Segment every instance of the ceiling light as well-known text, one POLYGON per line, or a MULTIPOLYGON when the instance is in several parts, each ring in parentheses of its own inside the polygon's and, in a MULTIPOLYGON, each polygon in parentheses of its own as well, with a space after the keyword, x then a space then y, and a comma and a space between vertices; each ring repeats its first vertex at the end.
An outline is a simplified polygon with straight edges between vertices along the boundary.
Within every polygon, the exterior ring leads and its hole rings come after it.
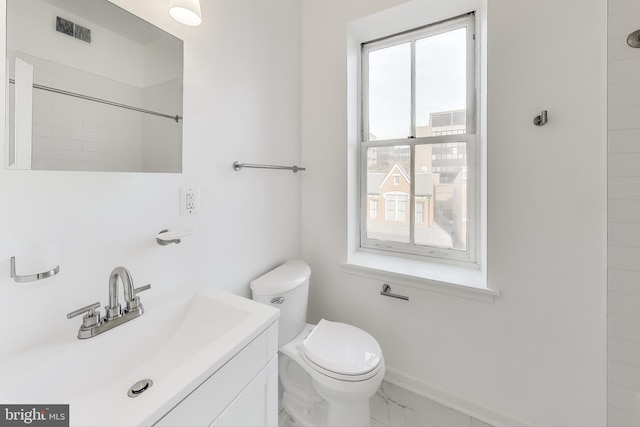
POLYGON ((172 18, 178 22, 190 26, 196 26, 200 25, 202 21, 201 16, 201 12, 199 0, 169 0, 169 13, 172 18))

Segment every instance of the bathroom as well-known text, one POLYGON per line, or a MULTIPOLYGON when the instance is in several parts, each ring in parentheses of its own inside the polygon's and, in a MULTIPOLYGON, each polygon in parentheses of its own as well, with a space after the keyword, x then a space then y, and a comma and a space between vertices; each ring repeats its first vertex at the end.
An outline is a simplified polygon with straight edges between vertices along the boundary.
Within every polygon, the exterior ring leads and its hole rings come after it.
MULTIPOLYGON (((1 223, 0 275, 0 356, 8 354, 29 335, 46 336, 52 330, 76 334, 78 321, 64 315, 93 301, 105 301, 109 274, 119 264, 129 269, 137 285, 153 284, 142 298, 198 283, 250 298, 250 281, 287 260, 304 259, 311 268, 308 321, 315 324, 322 318, 349 323, 367 331, 379 341, 386 363, 385 383, 371 401, 373 425, 640 425, 640 268, 640 147, 637 142, 639 50, 626 45, 626 35, 640 28, 640 7, 635 0, 486 0, 479 13, 485 38, 482 111, 486 143, 486 230, 482 240, 486 287, 499 293, 484 301, 446 290, 357 274, 346 265, 351 253, 354 203, 349 135, 352 130, 350 40, 356 38, 354 25, 414 3, 401 0, 201 0, 203 22, 197 27, 182 26, 168 17, 166 0, 115 0, 111 1, 184 41, 182 173, 78 172, 10 170, 0 167, 1 223), (10 260, 24 244, 53 241, 59 249, 60 274, 39 282, 18 284, 9 276, 10 260), (200 214, 190 216, 179 215, 179 192, 186 186, 200 189, 200 214), (233 170, 233 161, 304 166, 306 171, 233 170), (193 229, 178 245, 159 246, 154 238, 162 229, 193 229), (410 297, 409 302, 380 296, 381 286, 389 281, 394 292, 410 297), (532 120, 546 109, 549 123, 536 127, 532 120)), ((418 0, 437 14, 454 1, 418 0)))

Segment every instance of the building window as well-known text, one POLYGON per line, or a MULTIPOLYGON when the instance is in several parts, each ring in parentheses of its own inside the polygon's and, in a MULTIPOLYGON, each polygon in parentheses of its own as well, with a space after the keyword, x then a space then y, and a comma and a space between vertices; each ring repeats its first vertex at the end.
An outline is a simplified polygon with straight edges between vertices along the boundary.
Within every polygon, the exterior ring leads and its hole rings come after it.
MULTIPOLYGON (((408 194, 394 193, 384 193, 385 213, 385 221, 396 222, 407 222, 407 209, 409 197, 408 194)), ((384 231, 388 233, 388 230, 384 231)), ((376 232, 372 229, 374 233, 376 232)))
POLYGON ((477 181, 480 172, 477 166, 475 60, 474 14, 468 14, 447 21, 362 44, 362 129, 360 147, 360 209, 365 213, 369 196, 374 194, 384 202, 384 221, 370 215, 361 215, 360 246, 364 248, 477 263, 476 231, 479 218, 477 181))
POLYGON ((424 210, 425 206, 424 202, 416 202, 415 205, 415 222, 418 223, 424 223, 424 210))
POLYGON ((377 220, 378 218, 378 200, 370 200, 370 210, 369 219, 373 220, 377 220))

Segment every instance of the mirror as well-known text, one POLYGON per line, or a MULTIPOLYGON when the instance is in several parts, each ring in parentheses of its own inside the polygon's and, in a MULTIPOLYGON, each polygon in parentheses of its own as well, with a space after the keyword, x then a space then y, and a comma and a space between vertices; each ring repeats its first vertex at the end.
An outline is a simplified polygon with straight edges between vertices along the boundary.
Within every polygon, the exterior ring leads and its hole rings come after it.
POLYGON ((16 169, 86 171, 170 172, 182 172, 182 113, 183 45, 182 41, 106 0, 7 0, 7 71, 6 94, 7 128, 5 156, 7 168, 16 169))

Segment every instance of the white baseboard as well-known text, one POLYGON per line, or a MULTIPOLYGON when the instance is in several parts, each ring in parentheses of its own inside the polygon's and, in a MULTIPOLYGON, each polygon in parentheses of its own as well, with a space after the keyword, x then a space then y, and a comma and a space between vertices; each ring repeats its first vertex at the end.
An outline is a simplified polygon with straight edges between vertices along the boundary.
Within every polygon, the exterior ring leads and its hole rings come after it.
POLYGON ((428 399, 483 422, 496 427, 507 426, 533 426, 533 424, 524 421, 499 412, 467 400, 451 393, 438 389, 423 381, 407 375, 387 366, 385 377, 386 381, 424 398, 428 399))

